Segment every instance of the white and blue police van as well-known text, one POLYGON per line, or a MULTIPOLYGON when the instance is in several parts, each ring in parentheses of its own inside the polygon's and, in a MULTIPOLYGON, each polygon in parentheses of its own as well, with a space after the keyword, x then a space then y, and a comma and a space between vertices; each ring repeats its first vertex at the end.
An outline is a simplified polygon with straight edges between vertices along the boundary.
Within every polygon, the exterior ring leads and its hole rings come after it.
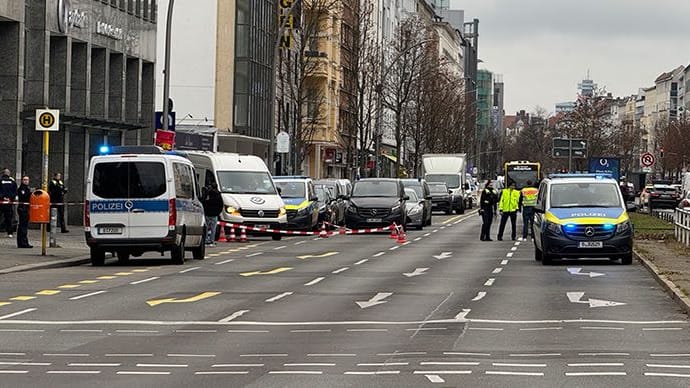
POLYGON ((193 258, 201 260, 205 255, 205 238, 206 229, 203 207, 200 201, 200 190, 193 164, 187 158, 167 152, 157 146, 131 146, 105 147, 100 148, 101 155, 92 157, 89 167, 85 197, 84 222, 86 243, 90 247, 91 261, 94 266, 104 265, 106 252, 111 252, 121 262, 127 262, 131 256, 137 257, 146 252, 155 251, 163 253, 169 250, 173 264, 183 264, 186 250, 192 251, 193 258))

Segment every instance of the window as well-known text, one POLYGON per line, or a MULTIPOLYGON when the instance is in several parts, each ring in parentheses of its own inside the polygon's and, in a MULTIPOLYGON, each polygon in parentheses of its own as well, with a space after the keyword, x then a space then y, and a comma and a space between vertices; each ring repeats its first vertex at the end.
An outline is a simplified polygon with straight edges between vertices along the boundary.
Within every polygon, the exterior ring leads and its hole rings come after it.
POLYGON ((139 198, 155 198, 166 193, 166 188, 165 169, 163 164, 158 162, 103 162, 97 164, 94 168, 94 173, 92 187, 92 192, 97 196, 108 199, 139 198))
POLYGON ((191 168, 190 166, 180 163, 173 163, 173 171, 175 183, 176 197, 183 199, 194 199, 194 179, 191 168))

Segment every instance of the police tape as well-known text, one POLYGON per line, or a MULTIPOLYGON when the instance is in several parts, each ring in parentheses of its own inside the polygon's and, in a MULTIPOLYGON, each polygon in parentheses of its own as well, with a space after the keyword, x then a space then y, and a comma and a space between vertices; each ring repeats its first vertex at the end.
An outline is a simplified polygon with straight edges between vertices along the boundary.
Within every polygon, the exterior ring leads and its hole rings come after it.
MULTIPOLYGON (((22 202, 10 200, 0 200, 0 205, 29 205, 32 203, 26 202, 22 202)), ((51 206, 67 205, 68 206, 82 206, 86 203, 82 202, 58 202, 54 203, 50 203, 51 206)))
POLYGON ((390 230, 395 229, 395 225, 392 225, 376 228, 352 229, 342 228, 336 231, 301 231, 260 227, 249 225, 230 223, 222 221, 218 221, 218 224, 223 227, 234 228, 263 233, 269 233, 291 235, 312 236, 317 235, 321 236, 325 233, 329 236, 340 235, 365 234, 389 231, 390 230))

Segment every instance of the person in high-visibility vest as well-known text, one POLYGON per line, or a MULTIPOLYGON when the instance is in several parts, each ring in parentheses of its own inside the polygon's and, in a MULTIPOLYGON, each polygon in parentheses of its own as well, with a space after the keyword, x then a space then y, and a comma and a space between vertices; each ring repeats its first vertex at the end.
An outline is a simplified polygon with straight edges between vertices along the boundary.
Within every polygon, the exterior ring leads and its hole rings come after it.
POLYGON ((533 237, 532 226, 533 228, 533 222, 534 208, 536 204, 538 195, 538 189, 533 186, 533 181, 528 180, 525 187, 521 191, 521 204, 523 225, 522 234, 522 239, 526 240, 528 234, 533 237))
POLYGON ((501 242, 507 221, 510 217, 511 225, 511 239, 516 241, 516 221, 517 213, 520 209, 520 203, 521 193, 516 188, 516 183, 512 180, 507 189, 502 190, 499 205, 499 211, 501 214, 501 218, 497 238, 501 242))

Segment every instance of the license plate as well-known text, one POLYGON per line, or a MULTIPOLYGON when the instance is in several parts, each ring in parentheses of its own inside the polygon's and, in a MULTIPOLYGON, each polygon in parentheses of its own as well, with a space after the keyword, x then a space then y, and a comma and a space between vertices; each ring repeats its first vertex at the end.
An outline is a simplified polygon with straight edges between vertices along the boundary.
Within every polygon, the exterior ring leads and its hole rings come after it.
POLYGON ((603 242, 599 241, 583 241, 579 243, 579 247, 582 248, 602 248, 603 246, 603 242))
POLYGON ((102 227, 98 229, 99 234, 122 234, 122 228, 120 227, 102 227))
POLYGON ((367 221, 365 222, 370 223, 381 223, 382 221, 382 219, 380 218, 369 218, 365 220, 367 221))
POLYGON ((269 228, 269 225, 260 224, 256 224, 255 226, 254 224, 254 227, 259 228, 269 228))

